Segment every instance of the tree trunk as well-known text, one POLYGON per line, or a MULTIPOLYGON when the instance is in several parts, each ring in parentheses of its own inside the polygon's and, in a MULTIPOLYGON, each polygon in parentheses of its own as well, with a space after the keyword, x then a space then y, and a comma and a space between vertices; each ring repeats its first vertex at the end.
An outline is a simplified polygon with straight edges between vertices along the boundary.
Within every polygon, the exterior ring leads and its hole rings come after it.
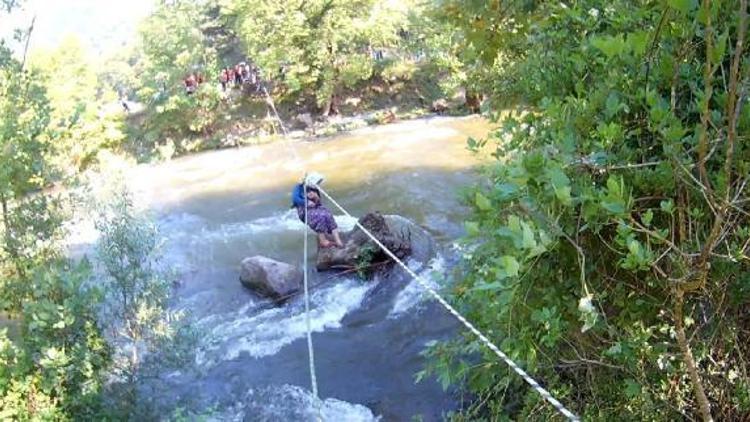
POLYGON ((710 404, 708 400, 698 373, 695 361, 686 336, 683 321, 684 292, 678 290, 676 294, 674 314, 675 320, 675 327, 678 343, 682 353, 692 383, 694 388, 701 415, 705 422, 713 421, 710 409, 710 404))
POLYGON ((25 276, 25 272, 19 258, 20 256, 17 249, 13 244, 12 234, 12 230, 10 222, 9 208, 7 196, 4 194, 0 194, 0 203, 2 207, 2 214, 4 229, 4 240, 6 253, 10 256, 16 269, 18 276, 22 278, 25 276))
POLYGON ((337 104, 337 96, 334 94, 332 94, 324 107, 323 111, 323 115, 326 116, 330 116, 334 115, 339 114, 339 112, 337 104))

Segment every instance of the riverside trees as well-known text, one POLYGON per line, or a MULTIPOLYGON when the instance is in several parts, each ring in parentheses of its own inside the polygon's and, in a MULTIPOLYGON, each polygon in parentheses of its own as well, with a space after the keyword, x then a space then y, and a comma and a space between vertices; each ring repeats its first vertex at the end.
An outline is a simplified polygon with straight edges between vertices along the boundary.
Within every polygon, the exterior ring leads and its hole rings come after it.
MULTIPOLYGON (((469 142, 472 147, 494 144, 499 162, 486 169, 486 179, 469 198, 475 212, 467 227, 469 244, 454 292, 454 301, 513 357, 544 381, 555 394, 587 419, 669 420, 690 417, 738 420, 750 415, 750 390, 747 307, 750 302, 750 192, 748 188, 750 115, 747 101, 750 67, 747 51, 747 1, 587 1, 577 2, 442 2, 440 12, 462 30, 467 53, 462 59, 476 68, 495 108, 509 100, 523 102, 516 113, 501 121, 502 130, 489 140, 469 142)), ((463 381, 479 400, 463 416, 509 415, 516 418, 546 420, 555 412, 471 337, 431 347, 435 371, 446 381, 463 381), (467 358, 467 353, 481 353, 479 363, 467 358)))

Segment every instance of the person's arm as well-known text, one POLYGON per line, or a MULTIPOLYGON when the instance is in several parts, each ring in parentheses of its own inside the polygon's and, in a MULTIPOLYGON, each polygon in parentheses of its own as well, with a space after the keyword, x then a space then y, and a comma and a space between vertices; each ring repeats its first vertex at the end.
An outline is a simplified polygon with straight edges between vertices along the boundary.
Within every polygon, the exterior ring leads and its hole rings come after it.
POLYGON ((296 207, 304 205, 306 200, 304 196, 304 186, 301 184, 297 184, 294 188, 292 195, 292 204, 296 207))

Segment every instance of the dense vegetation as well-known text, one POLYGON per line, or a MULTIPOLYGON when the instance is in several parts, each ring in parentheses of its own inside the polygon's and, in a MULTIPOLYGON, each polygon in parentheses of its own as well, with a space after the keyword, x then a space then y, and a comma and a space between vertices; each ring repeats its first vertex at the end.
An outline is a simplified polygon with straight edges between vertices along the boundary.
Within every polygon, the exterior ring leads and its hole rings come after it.
MULTIPOLYGON (((750 414, 749 358, 750 232, 748 189, 750 114, 746 98, 750 75, 750 57, 747 53, 747 1, 668 1, 491 2, 442 2, 443 17, 459 26, 469 53, 465 58, 474 67, 496 110, 509 99, 521 104, 490 140, 469 142, 473 148, 494 144, 498 163, 487 168, 486 181, 472 195, 473 217, 466 225, 469 236, 458 283, 453 290, 454 301, 513 358, 541 379, 555 395, 587 420, 746 419, 750 414)), ((548 420, 556 412, 468 333, 465 338, 432 347, 433 370, 447 381, 465 384, 477 400, 462 416, 468 419, 505 415, 523 420, 548 420)))
POLYGON ((120 86, 145 107, 145 114, 131 118, 129 149, 144 155, 158 151, 164 156, 235 144, 226 140, 238 137, 243 144, 280 132, 279 125, 270 118, 264 91, 245 86, 223 92, 218 83, 220 70, 244 61, 259 68, 263 86, 273 97, 287 125, 300 125, 295 116, 306 114, 321 118, 339 113, 358 113, 395 107, 407 115, 429 109, 433 100, 454 95, 465 81, 458 62, 443 48, 453 32, 441 25, 426 26, 430 11, 418 2, 350 1, 309 1, 287 2, 234 0, 201 2, 181 1, 160 3, 142 25, 132 50, 113 60, 123 72, 110 72, 107 79, 112 85, 120 86), (193 95, 186 95, 182 82, 188 73, 199 73, 207 79, 193 95))
MULTIPOLYGON (((168 310, 168 275, 160 271, 156 229, 119 188, 88 201, 72 194, 109 153, 161 158, 220 145, 228 134, 279 130, 267 120, 265 99, 239 90, 223 92, 216 79, 220 69, 248 59, 261 68, 265 83, 284 116, 363 111, 379 107, 428 108, 433 100, 465 90, 467 99, 485 97, 484 110, 499 126, 489 139, 469 140, 470 149, 492 149, 496 159, 467 199, 473 209, 451 299, 481 329, 570 408, 588 420, 747 419, 750 415, 750 376, 748 372, 750 324, 750 149, 746 146, 750 129, 747 0, 477 1, 442 0, 426 1, 176 1, 159 1, 132 43, 101 63, 71 37, 49 52, 23 49, 33 30, 17 30, 16 39, 0 43, 0 306, 0 420, 146 419, 156 417, 143 383, 158 366, 179 365, 191 338, 190 327, 168 310), (91 261, 67 258, 65 222, 87 208, 102 235, 91 261), (190 72, 204 73, 209 81, 187 96, 182 81, 190 72), (124 96, 143 107, 127 115, 117 102, 124 96)), ((466 407, 452 416, 459 420, 546 420, 557 416, 554 410, 470 334, 428 348, 429 373, 472 394, 466 407)), ((0 14, 22 2, 0 0, 0 14)))

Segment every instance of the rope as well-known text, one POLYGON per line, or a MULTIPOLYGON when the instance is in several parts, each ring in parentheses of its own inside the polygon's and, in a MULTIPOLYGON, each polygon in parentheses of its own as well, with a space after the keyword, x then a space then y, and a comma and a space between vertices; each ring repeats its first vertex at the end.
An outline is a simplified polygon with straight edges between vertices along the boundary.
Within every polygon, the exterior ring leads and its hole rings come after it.
MULTIPOLYGON (((479 338, 481 342, 491 350, 512 369, 519 375, 536 391, 559 412, 572 421, 580 421, 579 417, 569 410, 526 372, 513 361, 501 350, 453 307, 434 289, 420 276, 413 271, 404 263, 357 220, 356 226, 358 227, 371 239, 392 259, 401 267, 413 278, 434 298, 451 314, 468 329, 479 338)), ((324 196, 349 218, 355 218, 345 209, 320 186, 316 186, 324 196)))
MULTIPOLYGON (((357 220, 356 225, 370 238, 392 259, 410 275, 424 289, 434 298, 452 315, 468 329, 478 337, 480 341, 492 351, 522 378, 560 413, 571 421, 579 422, 580 418, 568 409, 511 359, 490 340, 454 308, 434 289, 420 276, 414 272, 357 220)), ((310 319, 309 314, 309 307, 307 255, 307 234, 305 231, 304 248, 304 286, 309 362, 313 394, 318 397, 310 319)), ((268 102, 278 121, 284 135, 288 137, 288 133, 265 86, 263 86, 263 90, 267 97, 268 102)), ((342 212, 350 218, 355 218, 321 187, 317 184, 315 187, 342 212)), ((307 227, 307 204, 306 200, 307 186, 306 181, 304 185, 305 201, 305 224, 307 227)), ((294 149, 287 145, 298 159, 298 155, 294 149)))
MULTIPOLYGON (((288 132, 276 108, 273 100, 264 84, 262 87, 267 99, 267 103, 273 112, 280 126, 285 137, 288 137, 288 132)), ((295 154, 296 156, 296 151, 295 154)))
MULTIPOLYGON (((310 301, 308 275, 308 232, 307 234, 308 220, 307 187, 306 177, 303 181, 303 190, 305 207, 304 220, 305 228, 303 232, 304 239, 303 242, 304 247, 303 256, 303 282, 305 313, 306 333, 308 352, 308 360, 312 393, 315 399, 316 420, 322 422, 322 417, 318 392, 316 370, 310 313, 310 301)), ((287 130, 276 108, 273 100, 265 86, 266 85, 262 85, 263 91, 267 99, 267 103, 273 112, 286 139, 285 146, 291 150, 297 161, 301 162, 298 152, 288 143, 290 142, 287 130)))
MULTIPOLYGON (((310 376, 311 380, 312 392, 315 398, 318 398, 318 393, 317 382, 311 326, 310 311, 308 280, 308 237, 306 229, 304 235, 303 269, 304 273, 303 277, 304 291, 305 316, 306 324, 310 376)), ((305 212, 304 217, 305 227, 307 227, 308 222, 307 183, 304 183, 304 190, 305 212)))

